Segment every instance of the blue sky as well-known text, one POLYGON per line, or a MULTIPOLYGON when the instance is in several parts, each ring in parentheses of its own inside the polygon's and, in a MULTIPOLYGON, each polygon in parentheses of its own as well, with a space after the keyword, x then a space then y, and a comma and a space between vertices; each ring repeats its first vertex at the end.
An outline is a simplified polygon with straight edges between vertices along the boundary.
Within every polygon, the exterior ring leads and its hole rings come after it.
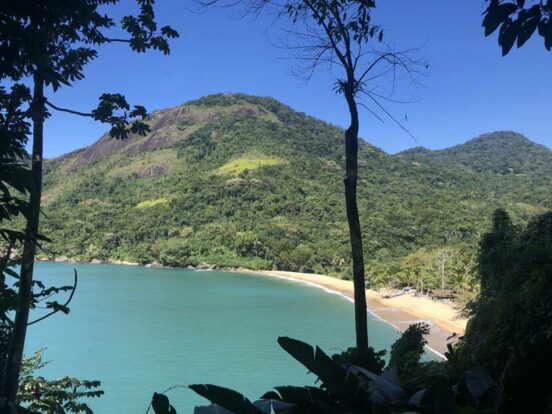
MULTIPOLYGON (((374 18, 375 22, 385 27, 386 40, 400 49, 424 45, 422 55, 430 64, 429 73, 415 93, 416 102, 388 107, 396 117, 401 119, 417 138, 416 142, 387 118, 383 124, 364 109, 361 113, 361 137, 391 153, 419 145, 434 149, 452 146, 484 133, 499 130, 515 130, 535 141, 552 148, 552 75, 552 53, 546 51, 540 37, 533 38, 521 49, 514 50, 505 58, 501 57, 496 37, 484 38, 481 26, 482 0, 380 0, 374 18)), ((300 111, 340 126, 346 126, 349 119, 344 99, 332 92, 332 74, 322 70, 307 84, 292 75, 294 63, 287 51, 272 45, 280 33, 271 16, 241 19, 230 9, 213 9, 203 13, 195 13, 185 7, 191 3, 178 0, 157 0, 158 22, 172 25, 182 36, 172 44, 172 53, 168 57, 156 52, 135 55, 122 44, 104 46, 99 58, 87 67, 86 79, 49 97, 55 104, 79 110, 88 110, 94 107, 101 92, 121 92, 133 104, 144 104, 149 111, 172 106, 209 94, 221 92, 238 92, 273 97, 300 111)), ((45 156, 52 157, 92 144, 108 127, 87 119, 66 114, 55 114, 47 122, 45 128, 45 156)), ((124 0, 116 13, 130 12, 134 8, 132 0, 124 0)))

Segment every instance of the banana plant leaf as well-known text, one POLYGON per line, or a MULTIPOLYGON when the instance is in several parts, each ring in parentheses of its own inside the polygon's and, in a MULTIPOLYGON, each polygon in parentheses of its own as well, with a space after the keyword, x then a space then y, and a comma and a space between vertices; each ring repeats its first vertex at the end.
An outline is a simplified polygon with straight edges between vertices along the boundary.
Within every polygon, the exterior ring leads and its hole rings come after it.
POLYGON ((432 384, 424 393, 421 399, 420 406, 429 408, 430 412, 437 414, 452 414, 455 407, 455 397, 450 383, 448 379, 444 377, 436 377, 432 384))
POLYGON ((199 406, 195 407, 193 414, 233 414, 232 412, 216 404, 210 404, 212 405, 204 406, 199 406))
POLYGON ((340 409, 336 406, 336 400, 326 391, 322 389, 307 386, 303 387, 293 386, 280 386, 275 388, 276 391, 269 391, 260 398, 265 399, 278 399, 295 405, 300 413, 335 414, 344 414, 344 411, 340 409))
POLYGON ((425 388, 423 389, 418 391, 411 396, 408 402, 410 405, 415 406, 420 406, 420 405, 422 402, 422 398, 424 394, 427 390, 427 388, 425 388))
POLYGON ((281 347, 320 379, 329 392, 341 398, 351 398, 355 399, 359 397, 366 398, 365 389, 359 386, 359 382, 358 378, 350 373, 342 366, 333 360, 318 347, 314 348, 304 342, 287 337, 279 337, 278 342, 281 347))
POLYGON ((156 414, 178 414, 174 408, 170 403, 168 397, 162 394, 154 393, 152 399, 151 405, 155 413, 156 414))
MULTIPOLYGON (((189 386, 193 391, 215 404, 219 405, 234 414, 266 414, 258 408, 254 406, 251 401, 241 394, 233 390, 226 388, 208 384, 194 384, 189 386)), ((211 411, 214 413, 217 411, 211 411)))
POLYGON ((400 387, 400 379, 398 374, 398 370, 396 366, 395 366, 386 370, 382 373, 381 373, 380 377, 391 383, 396 385, 400 387))
POLYGON ((277 399, 292 403, 300 407, 306 407, 312 405, 315 400, 326 404, 332 404, 335 400, 324 390, 315 387, 279 386, 274 388, 277 392, 272 391, 260 397, 264 399, 268 398, 277 399))
POLYGON ((466 386, 471 396, 477 399, 481 397, 490 389, 495 385, 489 373, 484 369, 480 366, 476 366, 467 370, 465 374, 465 378, 466 386))
MULTIPOLYGON (((261 399, 252 403, 253 406, 265 414, 293 414, 297 412, 297 406, 294 404, 279 400, 265 399, 261 399)), ((217 404, 213 404, 206 406, 199 406, 194 408, 194 414, 235 414, 235 412, 229 410, 217 404)))
POLYGON ((285 401, 270 399, 262 399, 254 402, 253 405, 264 413, 269 414, 292 414, 297 412, 297 405, 285 401))
POLYGON ((367 388, 371 399, 376 402, 383 405, 388 405, 399 402, 403 402, 407 400, 407 394, 403 391, 401 387, 390 381, 388 378, 394 379, 391 373, 386 376, 376 374, 366 369, 352 365, 347 368, 348 372, 353 374, 358 377, 363 377, 369 381, 360 381, 360 386, 367 388))

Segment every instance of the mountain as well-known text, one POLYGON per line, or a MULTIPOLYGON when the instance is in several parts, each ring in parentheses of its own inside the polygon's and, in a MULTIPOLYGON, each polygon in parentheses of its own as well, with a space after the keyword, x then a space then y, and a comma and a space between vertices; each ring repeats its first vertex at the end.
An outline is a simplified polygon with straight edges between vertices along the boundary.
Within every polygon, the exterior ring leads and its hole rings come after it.
POLYGON ((451 165, 461 166, 480 173, 486 173, 506 175, 514 175, 525 174, 537 178, 550 178, 552 162, 552 150, 544 146, 537 144, 520 134, 510 131, 503 131, 482 135, 467 142, 447 149, 432 151, 422 147, 412 148, 397 155, 413 161, 422 162, 440 166, 451 165))
MULTIPOLYGON (((154 112, 150 118, 151 133, 119 142, 104 135, 95 144, 46 162, 43 231, 54 241, 44 245, 43 257, 66 256, 82 260, 109 259, 181 265, 208 263, 229 266, 307 270, 335 274, 348 272, 349 245, 342 184, 344 161, 343 130, 298 112, 272 99, 237 94, 227 95, 219 94, 205 97, 176 107, 154 112)), ((488 228, 492 212, 499 207, 506 208, 517 223, 524 223, 533 215, 552 208, 552 172, 551 151, 513 133, 496 133, 483 136, 459 146, 439 151, 414 149, 393 156, 362 141, 359 152, 359 206, 368 263, 384 262, 391 263, 423 247, 431 249, 450 242, 475 250, 480 234, 488 228)))

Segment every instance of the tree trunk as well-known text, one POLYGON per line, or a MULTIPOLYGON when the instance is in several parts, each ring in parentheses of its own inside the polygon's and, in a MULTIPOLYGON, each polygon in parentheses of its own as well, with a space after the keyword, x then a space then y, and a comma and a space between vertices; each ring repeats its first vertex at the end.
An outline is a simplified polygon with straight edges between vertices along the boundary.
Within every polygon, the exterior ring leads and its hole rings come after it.
POLYGON ((27 221, 20 274, 18 297, 18 307, 16 311, 15 319, 2 387, 2 395, 8 403, 15 402, 18 389, 19 377, 24 349, 29 312, 32 301, 33 274, 38 232, 42 186, 43 131, 44 115, 44 78, 38 71, 34 78, 33 100, 31 105, 33 113, 33 132, 32 169, 33 187, 30 193, 30 203, 31 211, 27 221))
POLYGON ((356 334, 356 345, 359 352, 365 352, 368 348, 368 340, 367 309, 365 287, 363 250, 360 224, 357 203, 358 154, 358 136, 359 126, 358 111, 354 96, 351 92, 346 91, 345 95, 349 108, 351 123, 345 134, 346 173, 344 181, 346 208, 350 236, 352 259, 354 290, 355 322, 356 334))
POLYGON ((444 290, 445 288, 445 261, 443 260, 441 264, 441 273, 441 289, 444 290))

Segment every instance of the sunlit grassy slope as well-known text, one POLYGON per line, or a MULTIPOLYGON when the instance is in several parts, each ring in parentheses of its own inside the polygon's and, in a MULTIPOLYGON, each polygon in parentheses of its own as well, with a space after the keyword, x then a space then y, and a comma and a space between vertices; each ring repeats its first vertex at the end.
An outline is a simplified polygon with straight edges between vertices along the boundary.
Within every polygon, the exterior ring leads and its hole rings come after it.
POLYGON ((215 174, 220 175, 232 175, 237 176, 242 173, 264 167, 275 166, 282 163, 281 159, 274 157, 269 157, 262 155, 248 154, 235 159, 231 160, 215 170, 215 174))

